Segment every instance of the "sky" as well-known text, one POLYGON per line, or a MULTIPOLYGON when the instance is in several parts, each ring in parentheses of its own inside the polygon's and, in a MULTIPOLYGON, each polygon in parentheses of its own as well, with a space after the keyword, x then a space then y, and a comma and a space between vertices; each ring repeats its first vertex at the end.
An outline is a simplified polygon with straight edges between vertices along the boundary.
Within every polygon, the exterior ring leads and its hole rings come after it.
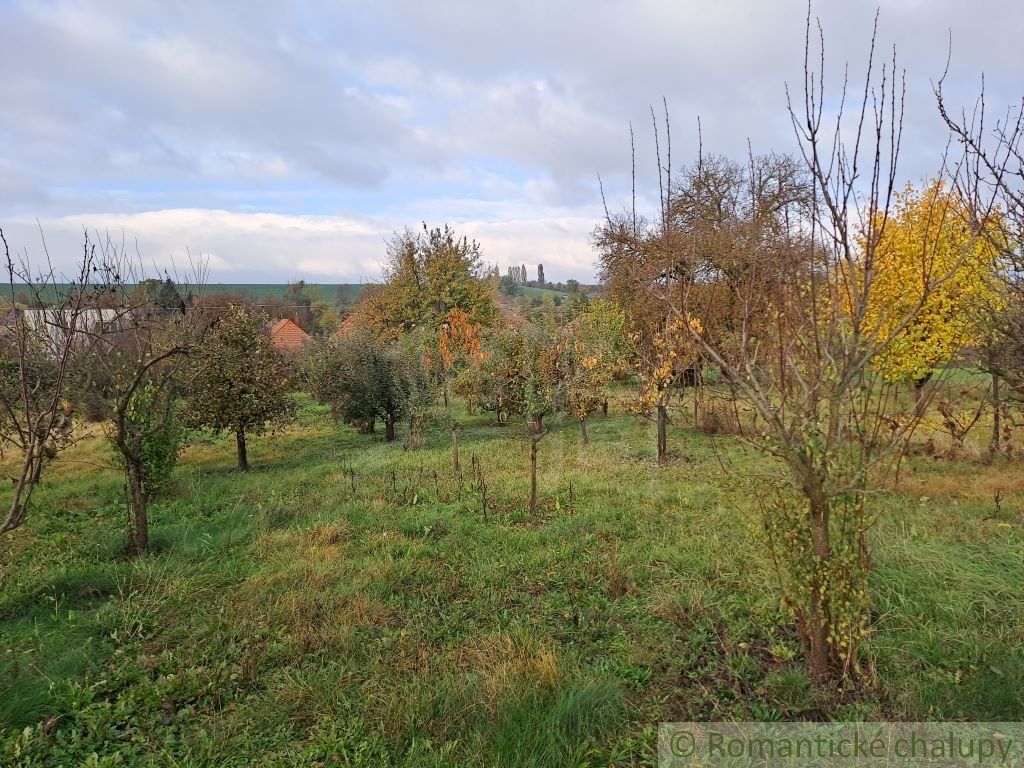
MULTIPOLYGON (((785 87, 802 88, 806 0, 629 0, 354 2, 103 0, 76 2, 0 0, 0 224, 15 251, 37 260, 45 248, 59 269, 73 265, 85 230, 125 242, 153 269, 202 259, 212 282, 364 282, 378 279, 386 242, 397 229, 447 223, 481 243, 486 259, 504 271, 509 264, 544 265, 548 280, 594 279, 590 234, 603 215, 599 173, 610 208, 624 209, 631 197, 630 125, 635 130, 638 200, 649 207, 658 185, 649 108, 669 104, 675 168, 696 157, 698 116, 705 151, 743 158, 748 151, 797 151, 786 107, 785 87)), ((984 75, 989 108, 1010 106, 1024 97, 1024 0, 815 0, 811 12, 821 20, 826 46, 826 91, 836 97, 848 62, 851 86, 861 83, 875 12, 879 11, 879 47, 905 71, 907 92, 901 178, 917 182, 935 173, 947 141, 931 92, 952 50, 946 92, 954 108, 973 103, 984 75)))

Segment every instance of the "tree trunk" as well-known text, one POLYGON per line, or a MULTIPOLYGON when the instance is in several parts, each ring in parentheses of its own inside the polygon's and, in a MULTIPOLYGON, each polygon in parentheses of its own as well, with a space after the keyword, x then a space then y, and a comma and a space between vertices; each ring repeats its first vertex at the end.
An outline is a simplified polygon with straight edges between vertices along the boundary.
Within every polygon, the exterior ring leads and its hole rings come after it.
POLYGON ((835 669, 828 643, 828 586, 821 581, 821 575, 825 570, 825 564, 831 560, 831 552, 829 536, 829 502, 817 492, 811 494, 809 500, 811 524, 812 549, 817 565, 811 577, 811 595, 807 629, 808 657, 809 670, 812 681, 819 686, 825 686, 832 681, 835 669))
POLYGON ((993 428, 992 437, 990 445, 990 454, 997 455, 1001 450, 1001 432, 1002 428, 1001 417, 1000 381, 997 373, 991 373, 992 385, 992 400, 994 409, 993 418, 993 428))
POLYGON ((608 417, 609 406, 609 402, 607 397, 603 399, 601 408, 602 410, 602 414, 604 417, 608 417))
POLYGON ((244 427, 240 427, 236 432, 236 441, 238 464, 238 470, 245 472, 249 470, 249 465, 247 455, 247 449, 245 432, 244 427))
POLYGON ((396 439, 395 424, 395 420, 389 416, 385 421, 385 442, 391 442, 396 439))
POLYGON ((32 478, 38 474, 38 470, 33 468, 38 460, 34 453, 34 448, 30 446, 28 452, 24 454, 21 472, 17 478, 12 478, 14 485, 14 490, 10 506, 5 520, 0 521, 0 533, 5 533, 21 525, 25 519, 28 502, 33 486, 32 478))
POLYGON ((667 459, 667 409, 665 405, 659 404, 657 407, 657 457, 659 463, 664 463, 667 459))
POLYGON ((530 506, 530 512, 532 516, 537 513, 537 461, 539 438, 533 437, 531 440, 531 483, 530 506))
POLYGON ((589 445, 589 438, 587 428, 587 420, 584 416, 580 421, 582 441, 583 445, 589 445))
POLYGON ((129 545, 129 551, 132 556, 140 556, 146 554, 149 550, 148 507, 141 463, 130 460, 127 462, 130 499, 133 518, 133 526, 132 539, 129 545))
POLYGON ((533 422, 533 428, 537 436, 543 432, 543 414, 534 414, 532 418, 533 422))
POLYGON ((458 433, 456 429, 452 429, 452 434, 453 466, 453 472, 459 472, 460 470, 459 454, 458 437, 458 433))
POLYGON ((34 485, 39 484, 41 477, 41 472, 44 459, 44 447, 38 443, 34 443, 30 446, 29 451, 32 456, 31 460, 32 464, 31 478, 30 482, 34 485))
POLYGON ((450 407, 449 398, 448 383, 446 381, 443 387, 443 401, 444 407, 446 412, 448 412, 450 407))
POLYGON ((926 401, 925 392, 926 386, 931 377, 931 373, 920 379, 914 381, 915 401, 915 415, 919 418, 924 415, 926 408, 926 401))

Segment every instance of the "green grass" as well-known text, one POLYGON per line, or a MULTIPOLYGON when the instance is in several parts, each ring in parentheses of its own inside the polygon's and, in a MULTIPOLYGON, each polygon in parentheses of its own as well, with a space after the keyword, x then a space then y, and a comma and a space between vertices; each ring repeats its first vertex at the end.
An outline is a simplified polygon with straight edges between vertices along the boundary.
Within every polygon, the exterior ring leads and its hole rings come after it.
MULTIPOLYGON (((235 472, 232 439, 199 440, 186 451, 173 491, 152 509, 153 554, 135 562, 120 557, 125 519, 118 474, 70 461, 54 467, 28 524, 3 540, 0 601, 0 763, 15 765, 148 765, 559 766, 650 765, 657 723, 662 720, 840 718, 1018 720, 1024 703, 1022 490, 1018 466, 915 457, 905 469, 897 490, 879 496, 880 522, 872 532, 874 624, 864 655, 868 673, 863 689, 839 702, 821 700, 809 686, 794 629, 783 611, 757 527, 756 482, 746 474, 764 468, 761 459, 736 442, 673 427, 671 464, 657 468, 652 427, 625 415, 592 419, 590 447, 581 445, 575 425, 559 425, 541 442, 540 514, 528 515, 528 443, 520 424, 497 427, 489 415, 463 416, 461 480, 453 471, 446 435, 430 435, 420 449, 385 443, 331 423, 324 409, 303 400, 299 424, 282 434, 253 441, 250 474, 235 472), (472 477, 475 456, 487 487, 487 510, 472 477), (996 488, 1006 491, 997 516, 991 500, 996 488)), ((103 462, 108 451, 94 438, 67 457, 78 462, 103 462)))
POLYGON ((531 298, 538 297, 543 297, 549 295, 553 297, 558 296, 564 298, 570 295, 568 293, 559 291, 553 289, 530 286, 519 285, 517 288, 517 295, 523 296, 531 298))

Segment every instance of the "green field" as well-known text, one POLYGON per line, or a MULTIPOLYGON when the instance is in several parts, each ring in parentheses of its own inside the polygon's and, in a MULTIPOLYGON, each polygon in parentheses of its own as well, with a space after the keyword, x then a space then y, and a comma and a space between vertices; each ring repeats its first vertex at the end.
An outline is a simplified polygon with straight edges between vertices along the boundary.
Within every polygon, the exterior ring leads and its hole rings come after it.
POLYGON ((754 473, 765 461, 734 441, 673 426, 669 466, 657 467, 651 426, 620 412, 592 421, 590 446, 582 445, 575 424, 559 424, 541 444, 540 513, 528 515, 528 442, 519 423, 498 427, 489 415, 463 416, 461 475, 452 472, 449 440, 440 432, 418 448, 386 443, 331 422, 325 409, 302 398, 299 423, 280 435, 252 441, 250 474, 234 471, 233 439, 199 439, 186 450, 172 493, 152 510, 154 553, 136 562, 121 558, 125 518, 119 474, 96 468, 111 458, 100 437, 87 439, 52 470, 29 524, 3 540, 0 604, 0 764, 16 766, 127 765, 579 766, 650 765, 657 723, 664 720, 847 718, 1017 720, 1024 709, 1024 537, 1021 524, 1024 483, 1005 467, 916 456, 904 467, 899 488, 876 497, 881 522, 871 531, 873 612, 862 685, 823 700, 810 687, 794 628, 779 604, 773 571, 760 541, 754 473), (478 459, 486 489, 486 508, 473 468, 478 459))
MULTIPOLYGON (((288 283, 273 284, 269 283, 208 283, 203 286, 203 292, 207 294, 223 292, 247 296, 257 301, 273 296, 279 299, 283 298, 288 288, 288 283)), ((365 288, 365 284, 307 284, 306 293, 314 298, 322 299, 333 303, 341 294, 351 301, 365 288)), ((71 286, 67 283, 54 283, 44 287, 41 293, 41 298, 44 302, 51 303, 66 295, 71 286)), ((3 294, 5 299, 10 299, 10 288, 3 294)))
POLYGON ((520 295, 532 298, 535 297, 542 297, 549 295, 553 297, 560 296, 564 298, 570 294, 547 288, 541 288, 521 285, 517 287, 517 295, 520 295))
MULTIPOLYGON (((204 286, 204 293, 225 292, 250 296, 258 301, 273 296, 279 299, 283 297, 288 288, 288 284, 245 284, 223 283, 210 283, 204 286)), ((307 284, 306 293, 316 298, 333 302, 340 292, 356 297, 365 288, 365 284, 317 284, 307 284)))

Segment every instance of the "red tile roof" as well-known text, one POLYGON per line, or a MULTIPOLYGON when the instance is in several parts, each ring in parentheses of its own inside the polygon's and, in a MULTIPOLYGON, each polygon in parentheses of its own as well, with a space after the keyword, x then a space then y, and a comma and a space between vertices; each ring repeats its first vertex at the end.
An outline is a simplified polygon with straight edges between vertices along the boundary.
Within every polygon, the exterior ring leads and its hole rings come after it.
POLYGON ((283 318, 273 323, 270 329, 271 340, 277 350, 284 353, 297 351, 310 341, 311 337, 295 323, 291 319, 283 318))
POLYGON ((357 327, 358 322, 356 317, 350 313, 349 315, 345 317, 337 329, 331 334, 331 338, 337 340, 343 339, 349 336, 357 327))

